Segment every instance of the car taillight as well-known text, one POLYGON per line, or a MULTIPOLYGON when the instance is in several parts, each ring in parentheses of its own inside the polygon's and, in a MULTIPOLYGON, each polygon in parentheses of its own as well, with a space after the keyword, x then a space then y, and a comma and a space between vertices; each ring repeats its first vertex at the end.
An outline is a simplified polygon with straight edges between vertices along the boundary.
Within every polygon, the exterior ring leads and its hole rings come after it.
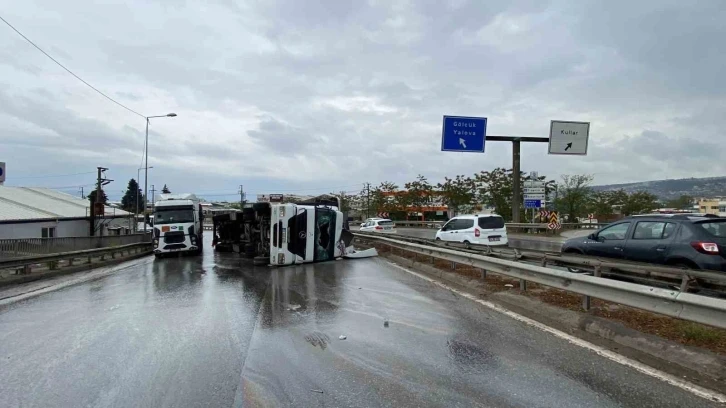
POLYGON ((381 226, 376 226, 375 229, 378 230, 383 230, 383 227, 381 226))
POLYGON ((479 229, 475 229, 475 237, 480 237, 480 233, 481 234, 479 229))
POLYGON ((691 242, 691 246, 698 251, 705 254, 710 254, 712 255, 719 254, 719 249, 718 244, 710 242, 705 242, 697 241, 695 242, 691 242))

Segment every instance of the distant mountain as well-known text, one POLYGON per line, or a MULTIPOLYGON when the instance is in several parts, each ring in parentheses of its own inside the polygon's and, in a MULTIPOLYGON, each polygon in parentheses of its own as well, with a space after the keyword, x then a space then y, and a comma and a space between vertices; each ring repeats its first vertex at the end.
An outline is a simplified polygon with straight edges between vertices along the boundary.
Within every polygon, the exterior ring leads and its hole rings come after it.
POLYGON ((646 191, 655 195, 662 200, 668 200, 677 198, 683 195, 688 195, 694 197, 707 197, 726 196, 726 177, 710 177, 708 178, 698 178, 676 179, 660 180, 630 183, 593 186, 593 190, 600 191, 606 191, 622 189, 629 193, 637 191, 646 191))

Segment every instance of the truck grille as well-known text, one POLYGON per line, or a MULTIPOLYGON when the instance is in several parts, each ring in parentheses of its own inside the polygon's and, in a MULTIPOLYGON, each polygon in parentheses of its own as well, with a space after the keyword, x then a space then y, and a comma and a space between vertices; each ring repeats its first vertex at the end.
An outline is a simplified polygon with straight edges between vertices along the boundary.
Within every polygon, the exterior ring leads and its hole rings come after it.
POLYGON ((164 236, 164 243, 170 244, 177 243, 181 243, 185 241, 185 235, 183 231, 179 231, 175 232, 167 232, 164 236))

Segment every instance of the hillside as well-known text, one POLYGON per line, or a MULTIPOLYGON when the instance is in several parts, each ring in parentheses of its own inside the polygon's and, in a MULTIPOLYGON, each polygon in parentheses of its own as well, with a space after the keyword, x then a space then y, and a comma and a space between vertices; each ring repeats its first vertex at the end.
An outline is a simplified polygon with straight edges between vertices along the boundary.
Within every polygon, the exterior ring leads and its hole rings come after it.
POLYGON ((688 195, 694 197, 705 197, 726 196, 726 177, 711 177, 707 178, 698 178, 676 179, 648 181, 631 183, 593 186, 593 190, 600 191, 618 190, 622 189, 627 192, 646 191, 656 195, 662 200, 666 200, 678 198, 682 195, 688 195))

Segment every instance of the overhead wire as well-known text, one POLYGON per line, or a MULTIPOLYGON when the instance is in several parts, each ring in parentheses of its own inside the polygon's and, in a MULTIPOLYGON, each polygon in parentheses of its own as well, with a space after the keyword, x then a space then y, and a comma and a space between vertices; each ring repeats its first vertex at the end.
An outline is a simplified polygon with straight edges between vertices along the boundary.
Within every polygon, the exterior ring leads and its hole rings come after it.
POLYGON ((51 175, 35 176, 31 176, 13 177, 13 180, 18 179, 29 179, 48 178, 67 177, 74 176, 91 174, 95 174, 97 172, 84 172, 80 173, 65 174, 57 175, 51 175))
POLYGON ((112 98, 89 83, 73 72, 62 64, 41 48, 1 16, 0 19, 9 27, 34 47, 70 74, 87 86, 99 94, 113 103, 142 118, 146 118, 147 117, 126 106, 112 98))

